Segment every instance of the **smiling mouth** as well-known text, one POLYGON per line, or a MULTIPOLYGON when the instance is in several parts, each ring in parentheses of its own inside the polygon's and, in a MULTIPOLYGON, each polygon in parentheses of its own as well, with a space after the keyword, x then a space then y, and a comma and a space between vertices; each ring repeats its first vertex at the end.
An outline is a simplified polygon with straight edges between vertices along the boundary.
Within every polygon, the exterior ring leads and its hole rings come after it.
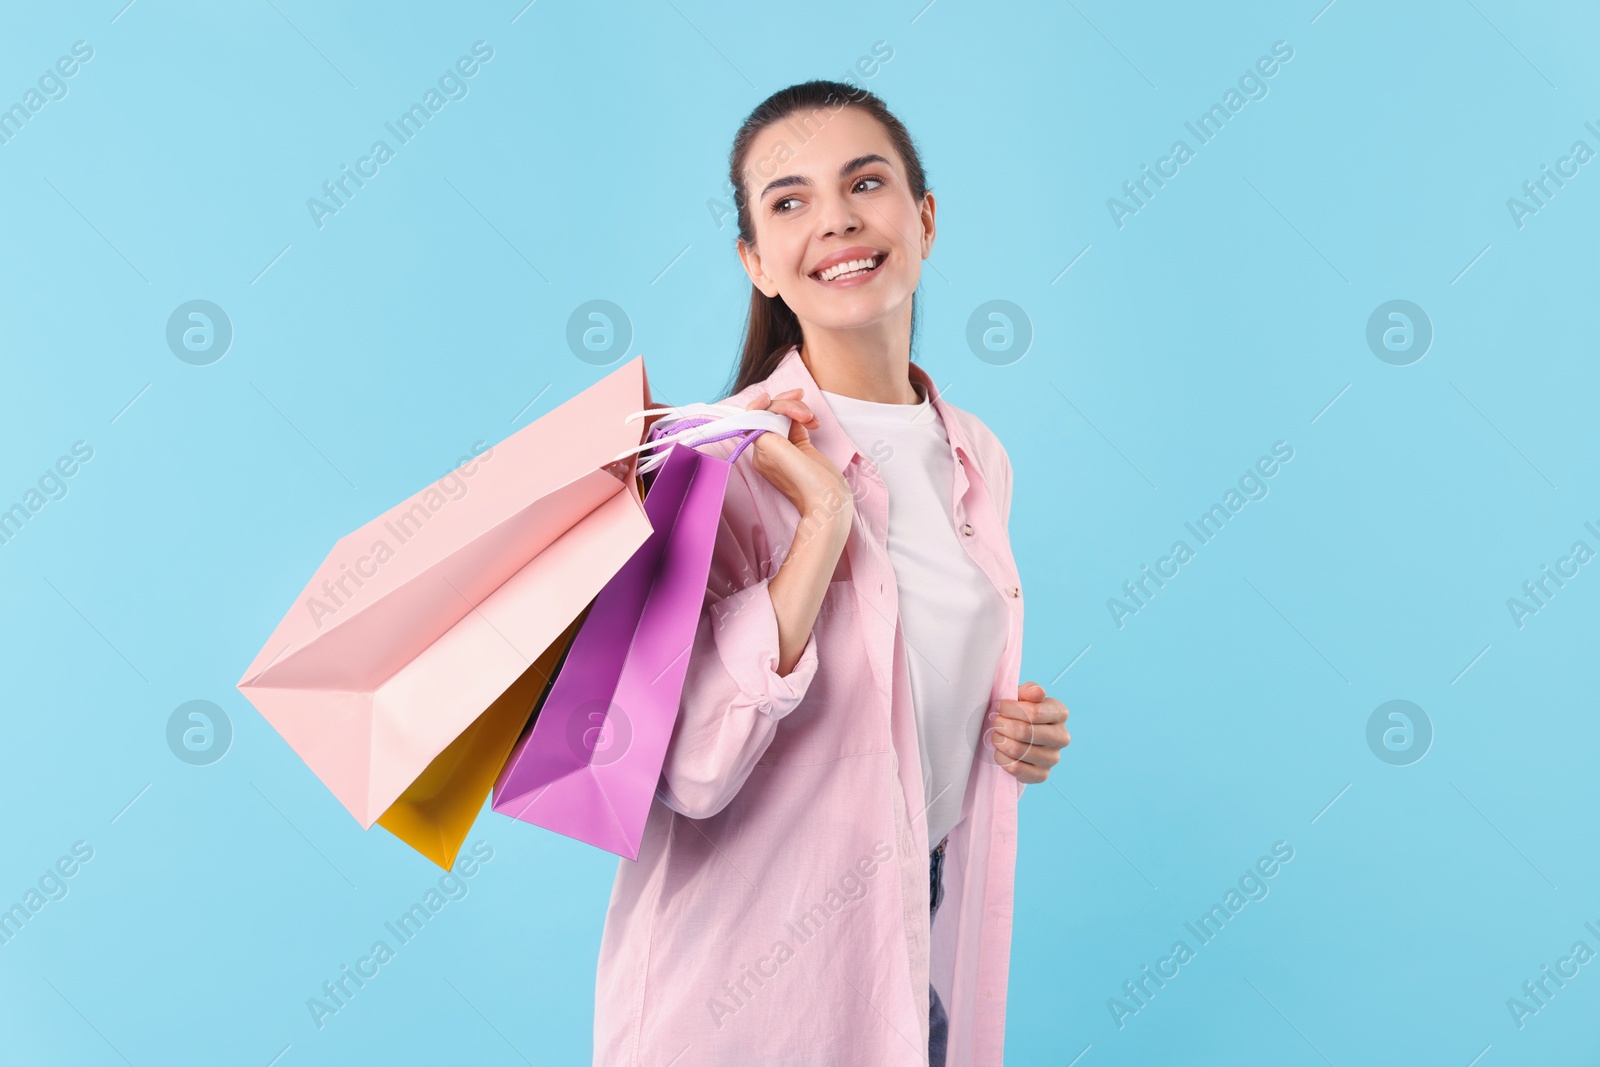
POLYGON ((864 277, 879 268, 886 259, 886 254, 878 254, 867 259, 847 261, 811 275, 814 279, 824 283, 864 277))

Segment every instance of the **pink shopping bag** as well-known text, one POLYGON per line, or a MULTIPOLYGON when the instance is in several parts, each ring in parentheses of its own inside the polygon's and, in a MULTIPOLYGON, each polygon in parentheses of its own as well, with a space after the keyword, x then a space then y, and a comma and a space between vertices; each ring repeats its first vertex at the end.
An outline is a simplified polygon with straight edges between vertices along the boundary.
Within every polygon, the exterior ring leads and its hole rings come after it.
POLYGON ((636 358, 494 446, 477 461, 417 493, 337 542, 237 686, 364 828, 370 828, 420 781, 424 782, 415 816, 389 828, 445 866, 480 807, 539 690, 538 667, 584 609, 650 535, 632 461, 618 463, 618 449, 638 448, 642 435, 629 414, 651 399, 642 356, 636 358), (494 737, 456 758, 446 748, 475 727, 488 725, 494 737), (450 793, 449 841, 426 825, 445 792, 450 793), (525 699, 513 689, 519 684, 532 690, 525 699))
MULTIPOLYGON (((699 435, 681 434, 648 484, 644 506, 653 530, 647 540, 598 594, 527 733, 522 737, 494 787, 493 809, 636 861, 645 823, 678 712, 691 649, 705 597, 711 559, 732 463, 763 428, 787 431, 787 419, 764 412, 719 419, 699 435), (684 442, 713 440, 746 434, 727 461, 697 451, 684 442), (743 426, 712 436, 716 430, 743 426)), ((682 418, 676 426, 703 425, 711 420, 682 418)), ((670 424, 664 420, 651 429, 652 436, 670 424)))

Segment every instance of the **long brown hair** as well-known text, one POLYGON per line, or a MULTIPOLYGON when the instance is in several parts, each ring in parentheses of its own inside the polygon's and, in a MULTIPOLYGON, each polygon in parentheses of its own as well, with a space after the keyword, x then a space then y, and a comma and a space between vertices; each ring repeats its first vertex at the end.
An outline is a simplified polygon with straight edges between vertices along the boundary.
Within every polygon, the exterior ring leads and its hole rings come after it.
MULTIPOLYGON (((926 175, 912 136, 878 96, 859 86, 828 80, 813 80, 787 87, 769 96, 748 115, 735 136, 730 156, 729 175, 734 192, 739 237, 748 244, 754 244, 754 229, 744 181, 747 158, 757 136, 768 127, 798 113, 809 115, 826 108, 822 123, 845 106, 859 108, 881 122, 903 163, 913 200, 920 204, 927 191, 926 175)), ((769 376, 790 348, 802 342, 802 331, 797 317, 780 296, 768 297, 752 283, 742 354, 726 396, 730 396, 769 376)), ((914 347, 917 318, 917 300, 913 295, 911 340, 914 347)))

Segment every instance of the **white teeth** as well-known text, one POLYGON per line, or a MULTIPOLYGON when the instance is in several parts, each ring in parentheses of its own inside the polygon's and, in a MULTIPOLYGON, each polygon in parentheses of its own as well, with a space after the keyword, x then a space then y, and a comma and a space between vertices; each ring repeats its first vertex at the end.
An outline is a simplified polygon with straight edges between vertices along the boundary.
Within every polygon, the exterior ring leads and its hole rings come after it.
POLYGON ((823 281, 836 280, 843 276, 858 273, 862 273, 875 267, 882 262, 883 256, 874 256, 869 258, 848 261, 837 264, 818 274, 818 278, 823 281))

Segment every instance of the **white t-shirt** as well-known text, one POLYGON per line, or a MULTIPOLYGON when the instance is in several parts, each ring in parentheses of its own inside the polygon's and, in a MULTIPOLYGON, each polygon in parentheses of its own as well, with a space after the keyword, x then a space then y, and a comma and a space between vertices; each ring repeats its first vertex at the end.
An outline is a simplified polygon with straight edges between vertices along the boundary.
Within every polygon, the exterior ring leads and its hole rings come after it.
POLYGON ((875 463, 887 489, 889 504, 887 547, 898 586, 900 625, 904 640, 921 752, 929 846, 937 844, 958 822, 973 761, 985 723, 995 670, 1006 641, 1007 613, 1000 594, 967 553, 953 519, 954 461, 942 419, 927 397, 919 404, 876 403, 822 390, 827 407, 867 461, 875 463))

